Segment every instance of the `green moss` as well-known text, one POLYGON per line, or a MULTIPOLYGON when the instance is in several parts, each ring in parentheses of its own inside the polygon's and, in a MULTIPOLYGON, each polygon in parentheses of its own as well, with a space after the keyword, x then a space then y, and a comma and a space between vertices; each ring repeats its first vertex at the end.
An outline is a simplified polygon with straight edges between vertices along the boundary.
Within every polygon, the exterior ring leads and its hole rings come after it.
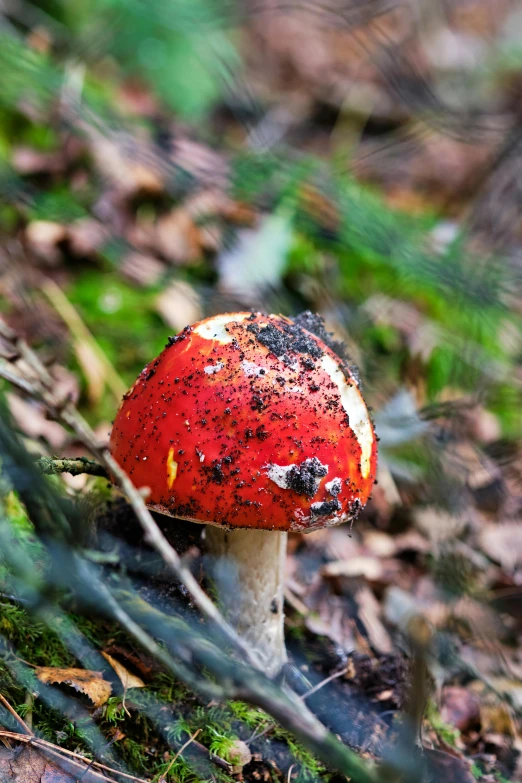
POLYGON ((234 759, 231 756, 237 737, 229 736, 219 733, 215 728, 210 728, 210 733, 214 735, 214 736, 209 745, 209 751, 213 754, 229 762, 234 763, 234 759))
POLYGON ((460 731, 451 725, 444 722, 441 717, 434 700, 429 700, 426 710, 425 717, 433 729, 448 746, 456 747, 460 735, 460 731))
POLYGON ((117 724, 125 719, 126 713, 121 697, 117 696, 109 698, 103 708, 103 716, 104 720, 110 723, 117 724))
POLYGON ((235 719, 239 721, 251 729, 256 729, 262 724, 271 720, 267 714, 259 708, 253 707, 241 701, 231 701, 227 703, 230 710, 235 719))

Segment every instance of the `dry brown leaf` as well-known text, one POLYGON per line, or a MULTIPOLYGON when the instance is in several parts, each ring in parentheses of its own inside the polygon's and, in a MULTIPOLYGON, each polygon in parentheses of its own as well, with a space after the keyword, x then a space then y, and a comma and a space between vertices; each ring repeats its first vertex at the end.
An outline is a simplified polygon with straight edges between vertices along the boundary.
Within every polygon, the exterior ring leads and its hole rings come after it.
POLYGON ((179 207, 158 218, 156 225, 156 241, 160 251, 167 260, 176 265, 191 264, 197 261, 201 256, 201 243, 200 230, 195 224, 194 219, 184 207, 179 207))
POLYGON ((453 726, 462 732, 466 732, 471 728, 480 723, 480 701, 477 695, 468 688, 457 686, 448 686, 443 689, 442 698, 442 703, 440 714, 443 721, 453 726))
POLYGON ((7 392, 6 396, 11 413, 21 431, 30 438, 44 438, 53 449, 61 449, 68 439, 68 435, 64 428, 56 422, 50 421, 45 417, 45 412, 43 406, 33 401, 24 400, 11 392, 7 392))
POLYGON ((377 581, 383 576, 383 567, 382 563, 378 558, 369 556, 359 556, 348 560, 340 560, 328 563, 322 567, 321 571, 324 576, 331 577, 337 576, 354 577, 363 577, 370 581, 377 581))
POLYGON ((354 627, 353 620, 347 616, 346 610, 344 606, 330 596, 324 596, 317 607, 317 614, 308 614, 305 619, 305 625, 312 633, 321 635, 329 638, 342 649, 347 650, 353 650, 355 646, 354 627))
POLYGON ((50 368, 50 372, 55 382, 53 389, 56 396, 61 400, 69 400, 76 404, 80 395, 80 390, 78 378, 74 373, 57 363, 50 368))
MULTIPOLYGON (((4 783, 50 783, 73 783, 78 780, 83 769, 78 765, 74 771, 76 775, 68 773, 45 757, 44 753, 36 748, 27 747, 12 749, 0 748, 0 780, 4 783)), ((90 782, 93 776, 87 778, 90 782)), ((102 779, 98 775, 96 779, 102 779)))
POLYGON ((222 156, 207 146, 191 139, 177 137, 173 146, 171 157, 180 168, 198 180, 223 189, 228 186, 229 166, 222 156))
POLYGON ((161 194, 164 189, 163 178, 158 166, 150 156, 150 150, 146 149, 146 144, 141 147, 134 145, 130 151, 125 144, 126 138, 106 135, 96 131, 90 126, 90 148, 97 167, 103 176, 109 180, 124 197, 131 197, 138 193, 161 194), (149 152, 150 167, 136 158, 139 152, 144 159, 149 152))
POLYGON ((392 652, 393 646, 389 635, 381 620, 382 614, 381 606, 375 597, 373 593, 367 586, 364 586, 357 591, 355 596, 359 610, 358 614, 366 630, 369 639, 374 649, 383 654, 387 654, 392 652))
POLYGON ((466 517, 454 515, 435 507, 418 508, 414 514, 415 525, 427 539, 432 541, 433 544, 440 544, 447 541, 453 541, 464 529, 467 523, 466 517))
POLYGON ((513 677, 492 676, 488 678, 488 685, 491 685, 495 689, 496 693, 505 695, 519 714, 522 712, 522 681, 513 677))
POLYGON ((31 175, 56 172, 63 168, 63 163, 58 154, 43 152, 27 146, 18 146, 13 149, 11 159, 11 163, 16 172, 22 175, 31 175))
POLYGON ((130 252, 121 260, 120 270, 121 274, 135 284, 142 286, 151 286, 156 284, 165 272, 166 268, 164 264, 152 255, 139 252, 130 252))
POLYGON ((42 245, 55 245, 62 241, 66 238, 67 231, 65 226, 56 222, 41 220, 36 220, 29 223, 25 231, 26 238, 30 244, 36 248, 42 245))
POLYGON ((71 252, 77 256, 88 257, 95 255, 110 236, 110 234, 106 227, 100 222, 92 218, 83 218, 75 221, 68 226, 68 242, 71 252))
POLYGON ((112 690, 110 683, 104 680, 101 672, 96 671, 73 668, 38 667, 36 670, 36 675, 41 682, 48 684, 66 684, 89 697, 95 707, 99 707, 106 703, 111 694, 112 690))
POLYGON ((131 688, 140 688, 145 687, 145 684, 140 677, 131 673, 117 660, 107 653, 102 651, 103 656, 113 668, 121 682, 125 692, 131 688))
POLYGON ((507 572, 512 572, 522 564, 522 526, 519 522, 509 521, 498 524, 492 523, 486 525, 480 533, 480 543, 483 550, 491 559, 499 563, 507 572))
POLYGON ((385 532, 374 530, 369 530, 363 532, 363 539, 364 547, 369 553, 375 557, 383 558, 393 557, 396 553, 397 549, 394 538, 385 532))
POLYGON ((52 265, 58 263, 61 258, 61 252, 58 245, 67 238, 67 232, 66 227, 58 223, 50 221, 38 220, 28 224, 25 230, 25 235, 28 247, 40 258, 52 265))
POLYGON ((175 281, 164 290, 158 297, 156 301, 156 308, 166 323, 170 326, 177 332, 183 329, 186 325, 198 321, 202 316, 202 309, 200 297, 189 283, 182 281, 175 281))

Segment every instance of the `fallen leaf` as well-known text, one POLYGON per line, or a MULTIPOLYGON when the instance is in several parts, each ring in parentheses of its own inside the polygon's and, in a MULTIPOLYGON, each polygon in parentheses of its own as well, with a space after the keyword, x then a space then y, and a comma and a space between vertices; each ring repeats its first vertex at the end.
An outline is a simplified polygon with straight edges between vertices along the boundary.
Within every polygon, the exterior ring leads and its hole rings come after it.
POLYGON ((521 680, 507 677, 494 676, 488 678, 488 684, 495 689, 496 693, 504 694, 509 700, 518 713, 522 712, 522 684, 521 680))
POLYGON ((177 137, 173 145, 171 156, 177 166, 187 174, 202 182, 208 183, 222 190, 228 186, 229 167, 223 157, 207 146, 188 138, 177 137))
POLYGON ((103 656, 113 668, 121 682, 125 692, 131 688, 140 688, 145 687, 145 684, 140 677, 131 673, 117 660, 107 653, 102 651, 103 656))
POLYGON ((183 205, 158 218, 155 229, 156 240, 159 250, 166 259, 175 265, 191 264, 199 260, 201 256, 201 243, 200 230, 196 225, 193 218, 183 205))
POLYGON ((72 254, 82 257, 90 257, 96 254, 109 238, 110 234, 106 227, 100 222, 90 217, 76 220, 69 225, 67 230, 68 236, 68 244, 72 254))
POLYGON ((63 164, 58 154, 42 152, 27 146, 18 146, 13 149, 11 159, 11 163, 16 172, 22 175, 32 175, 46 173, 54 173, 63 168, 63 164))
POLYGON ((373 556, 383 558, 395 556, 397 549, 394 538, 388 534, 381 531, 373 530, 369 530, 363 532, 363 538, 364 546, 373 556))
POLYGON ((130 252, 122 259, 119 272, 125 277, 135 284, 142 286, 151 286, 156 284, 165 272, 166 268, 162 262, 153 256, 148 254, 137 252, 130 252))
POLYGON ((332 600, 332 596, 324 596, 317 607, 317 614, 308 614, 305 619, 305 625, 312 633, 324 636, 329 638, 343 650, 353 650, 355 646, 354 629, 353 620, 347 616, 345 606, 336 601, 332 600))
POLYGON ((61 400, 69 400, 75 404, 77 403, 80 395, 79 381, 76 375, 56 362, 49 370, 55 382, 53 389, 55 395, 61 400))
POLYGON ((442 704, 440 712, 442 721, 453 726, 463 733, 480 723, 480 701, 477 695, 467 688, 456 686, 448 686, 443 689, 442 696, 442 704))
POLYGON ((118 190, 125 197, 129 198, 139 193, 145 193, 153 195, 161 194, 164 188, 163 177, 157 162, 150 154, 150 150, 140 146, 124 134, 106 134, 102 131, 89 126, 89 140, 92 155, 97 166, 103 177, 107 178, 118 190))
POLYGON ((202 315, 202 309, 200 297, 191 285, 184 281, 175 281, 168 286, 158 297, 156 301, 156 308, 166 323, 177 332, 182 330, 187 324, 191 324, 201 319, 202 315))
POLYGON ((59 262, 61 258, 61 252, 57 246, 67 238, 67 232, 65 226, 56 222, 40 220, 35 220, 28 224, 25 230, 25 238, 30 249, 40 258, 53 265, 59 262))
POLYGON ((503 569, 511 573, 522 564, 522 527, 519 522, 510 521, 498 524, 494 523, 485 525, 480 534, 480 543, 483 550, 491 559, 499 563, 503 569))
POLYGON ((8 749, 0 748, 0 780, 4 783, 11 781, 15 783, 73 783, 80 778, 81 770, 75 770, 79 775, 69 774, 47 759, 41 751, 35 748, 27 746, 22 748, 8 749))
POLYGON ((467 517, 456 515, 435 507, 429 506, 430 507, 420 508, 415 511, 414 516, 415 525, 426 538, 434 544, 440 544, 444 542, 453 541, 462 533, 468 523, 467 517))
POLYGON ((369 556, 359 556, 348 560, 341 560, 328 563, 322 567, 321 571, 324 576, 331 577, 337 576, 354 577, 363 577, 370 581, 377 581, 383 576, 383 567, 382 563, 378 558, 369 556))
POLYGON ((53 449, 60 449, 66 442, 68 438, 67 432, 61 425, 46 418, 45 410, 41 404, 33 401, 24 400, 11 392, 7 392, 6 396, 11 413, 16 423, 22 432, 29 437, 34 439, 42 437, 46 440, 53 449))
POLYGON ((363 624, 373 648, 381 654, 391 653, 393 649, 391 639, 381 620, 382 614, 381 607, 373 593, 367 586, 363 586, 356 592, 355 597, 358 607, 358 611, 359 617, 363 624))
POLYGON ((38 667, 36 670, 36 675, 41 682, 48 684, 54 683, 61 684, 66 684, 89 697, 95 707, 100 707, 107 701, 111 694, 112 690, 110 683, 104 680, 101 672, 96 671, 73 668, 38 667))

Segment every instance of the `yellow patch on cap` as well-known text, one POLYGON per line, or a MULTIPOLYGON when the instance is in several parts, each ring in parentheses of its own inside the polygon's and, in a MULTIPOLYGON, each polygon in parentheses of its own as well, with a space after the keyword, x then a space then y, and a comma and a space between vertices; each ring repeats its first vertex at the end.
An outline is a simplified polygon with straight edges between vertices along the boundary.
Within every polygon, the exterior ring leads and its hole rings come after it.
POLYGON ((178 464, 174 459, 174 448, 170 448, 168 453, 167 460, 167 480, 168 488, 171 489, 174 482, 177 476, 178 464))

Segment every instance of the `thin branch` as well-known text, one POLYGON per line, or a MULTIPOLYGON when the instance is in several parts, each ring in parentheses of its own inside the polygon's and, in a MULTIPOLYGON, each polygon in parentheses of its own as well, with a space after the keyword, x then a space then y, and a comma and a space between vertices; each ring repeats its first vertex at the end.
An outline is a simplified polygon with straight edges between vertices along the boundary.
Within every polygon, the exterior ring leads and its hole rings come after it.
POLYGON ((0 692, 0 701, 16 721, 23 729, 25 734, 30 736, 34 736, 34 734, 30 728, 16 712, 4 696, 0 692))
POLYGON ((6 365, 6 360, 2 359, 0 362, 0 376, 17 388, 32 396, 39 396, 38 391, 35 386, 22 377, 17 373, 11 371, 6 365))
POLYGON ((101 465, 93 460, 84 457, 70 458, 54 458, 43 456, 37 460, 36 465, 40 472, 47 475, 52 475, 64 473, 68 473, 74 476, 82 474, 87 474, 100 477, 109 478, 107 470, 101 465))
POLYGON ((180 755, 182 755, 183 751, 194 742, 195 739, 201 731, 201 727, 194 732, 175 754, 170 763, 165 773, 162 777, 166 779, 173 765, 180 755))
MULTIPOLYGON (((278 723, 290 732, 328 766, 348 776, 358 783, 382 783, 378 770, 361 758, 331 734, 293 691, 282 688, 259 671, 224 656, 218 648, 190 629, 184 621, 164 614, 136 595, 121 589, 114 591, 114 600, 119 606, 119 611, 128 618, 135 627, 139 628, 141 635, 149 636, 149 645, 153 636, 160 634, 167 644, 180 656, 190 654, 191 661, 208 670, 217 681, 214 687, 222 691, 217 700, 241 700, 256 705, 276 719, 278 723)), ((210 684, 197 679, 193 686, 196 691, 205 692, 210 684)))
POLYGON ((304 700, 317 692, 330 682, 344 675, 348 671, 348 667, 346 667, 341 670, 332 674, 318 683, 308 691, 300 696, 301 699, 304 700))
MULTIPOLYGON (((138 783, 150 783, 146 779, 140 778, 120 771, 96 761, 94 761, 78 753, 61 747, 34 735, 28 736, 27 735, 0 729, 0 736, 27 744, 57 755, 63 754, 71 757, 90 767, 96 767, 111 772, 115 775, 138 783)), ((95 778, 102 778, 105 783, 110 783, 111 779, 105 776, 101 776, 94 771, 95 778)), ((81 774, 85 774, 86 769, 81 774)))

